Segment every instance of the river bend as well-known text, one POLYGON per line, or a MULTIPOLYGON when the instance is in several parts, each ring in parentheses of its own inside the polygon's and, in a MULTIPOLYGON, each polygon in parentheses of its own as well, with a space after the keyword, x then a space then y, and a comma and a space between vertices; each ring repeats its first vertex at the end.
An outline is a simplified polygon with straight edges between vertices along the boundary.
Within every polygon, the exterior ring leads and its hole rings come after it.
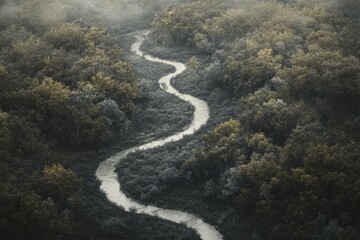
POLYGON ((159 86, 165 91, 189 103, 194 106, 194 110, 192 122, 182 131, 170 136, 149 142, 139 146, 132 147, 117 153, 107 159, 100 164, 96 171, 96 177, 101 183, 100 188, 106 195, 109 201, 113 203, 127 211, 133 210, 141 214, 145 214, 177 223, 181 223, 194 230, 199 234, 202 240, 222 240, 223 236, 215 227, 205 222, 200 218, 189 213, 178 210, 165 209, 149 205, 144 205, 128 197, 121 190, 116 171, 116 165, 130 154, 134 152, 147 150, 162 146, 168 143, 175 142, 182 139, 184 136, 193 134, 203 126, 209 120, 209 109, 206 102, 190 95, 179 93, 170 83, 171 79, 185 71, 186 67, 183 63, 162 59, 146 54, 139 49, 150 30, 145 30, 132 34, 137 40, 131 45, 131 51, 149 61, 167 64, 175 67, 175 72, 169 74, 159 79, 159 86))

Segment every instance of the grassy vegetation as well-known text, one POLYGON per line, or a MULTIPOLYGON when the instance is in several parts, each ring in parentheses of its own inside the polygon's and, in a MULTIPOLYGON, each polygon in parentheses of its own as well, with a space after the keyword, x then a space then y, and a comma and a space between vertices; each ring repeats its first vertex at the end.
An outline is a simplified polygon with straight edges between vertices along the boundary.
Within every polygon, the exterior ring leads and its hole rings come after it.
MULTIPOLYGON (((243 236, 245 240, 249 237, 247 229, 245 225, 239 228, 241 224, 238 217, 229 217, 235 213, 230 207, 216 203, 207 202, 199 192, 200 185, 182 185, 186 180, 186 175, 181 168, 186 159, 190 158, 193 151, 198 147, 202 146, 201 139, 201 135, 214 127, 218 124, 232 117, 234 112, 233 103, 236 99, 226 92, 218 88, 211 89, 206 83, 201 72, 198 73, 190 68, 174 79, 172 83, 180 92, 192 95, 203 99, 209 104, 210 110, 210 118, 208 123, 195 135, 186 137, 182 140, 156 149, 132 154, 125 160, 119 163, 117 170, 123 191, 127 193, 133 198, 150 204, 172 209, 178 209, 191 212, 196 215, 215 225, 220 227, 220 231, 227 237, 232 236, 243 236), (219 221, 224 214, 228 217, 220 222, 219 221)), ((193 56, 193 51, 183 48, 163 47, 155 44, 151 37, 142 45, 142 50, 155 56, 160 56, 165 59, 173 59, 184 62, 193 56)), ((201 59, 198 54, 200 61, 207 62, 206 58, 201 59)), ((180 132, 182 128, 173 128, 180 132)), ((182 112, 175 112, 178 116, 182 112)))

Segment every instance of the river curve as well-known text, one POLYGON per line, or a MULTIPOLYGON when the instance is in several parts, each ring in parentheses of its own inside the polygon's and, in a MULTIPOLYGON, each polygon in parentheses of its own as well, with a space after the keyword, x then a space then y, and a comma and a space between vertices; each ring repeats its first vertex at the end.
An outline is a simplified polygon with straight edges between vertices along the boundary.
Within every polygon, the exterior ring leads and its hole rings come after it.
POLYGON ((127 211, 131 210, 141 214, 145 214, 177 223, 181 223, 194 230, 198 233, 202 240, 222 240, 223 236, 215 227, 205 222, 200 218, 189 213, 178 210, 165 209, 149 205, 144 205, 129 198, 121 191, 121 187, 116 172, 116 166, 119 162, 127 157, 130 153, 147 150, 162 146, 168 143, 180 140, 185 136, 193 134, 203 126, 209 120, 209 109, 206 102, 190 95, 179 93, 170 83, 171 79, 185 71, 186 67, 183 63, 162 59, 146 54, 139 49, 150 30, 145 30, 132 34, 137 40, 131 45, 131 51, 149 61, 167 64, 175 67, 175 72, 169 74, 159 79, 159 86, 165 91, 193 105, 194 109, 192 122, 182 131, 170 136, 149 142, 139 146, 132 147, 117 153, 102 162, 97 169, 95 174, 100 183, 100 189, 105 193, 108 200, 127 211))

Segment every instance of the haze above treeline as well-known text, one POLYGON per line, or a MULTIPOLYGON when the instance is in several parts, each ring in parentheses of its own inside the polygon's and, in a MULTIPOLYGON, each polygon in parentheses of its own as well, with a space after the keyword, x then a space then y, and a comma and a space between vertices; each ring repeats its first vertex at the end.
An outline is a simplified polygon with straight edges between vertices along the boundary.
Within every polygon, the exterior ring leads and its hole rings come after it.
MULTIPOLYGON (((68 20, 80 17, 83 15, 91 16, 98 21, 103 20, 111 22, 127 21, 133 18, 138 18, 155 9, 191 2, 191 0, 140 0, 136 1, 122 0, 107 0, 103 1, 97 0, 61 0, 53 1, 49 0, 39 1, 32 0, 28 1, 14 0, 1 0, 1 16, 10 23, 16 19, 27 18, 35 21, 40 24, 59 24, 68 20)), ((344 13, 350 17, 358 20, 359 17, 358 4, 355 0, 332 0, 328 1, 322 0, 316 0, 312 1, 304 0, 296 2, 301 2, 305 5, 314 6, 324 6, 332 8, 340 7, 344 9, 344 13)), ((221 3, 251 5, 268 0, 226 0, 221 3)), ((283 3, 291 3, 291 0, 284 0, 283 3)))

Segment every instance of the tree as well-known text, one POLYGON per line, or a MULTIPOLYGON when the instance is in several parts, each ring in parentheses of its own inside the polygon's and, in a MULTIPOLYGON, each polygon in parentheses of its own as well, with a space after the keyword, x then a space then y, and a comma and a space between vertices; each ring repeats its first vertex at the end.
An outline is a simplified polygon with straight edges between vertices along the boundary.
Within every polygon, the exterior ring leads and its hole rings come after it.
POLYGON ((346 57, 339 51, 327 51, 321 48, 317 45, 311 45, 307 53, 299 51, 292 56, 292 68, 286 68, 279 72, 279 76, 284 79, 289 79, 290 94, 304 98, 312 98, 316 96, 318 98, 327 98, 333 102, 337 100, 346 101, 350 102, 358 99, 360 88, 359 78, 360 74, 360 65, 358 60, 353 57, 346 57))
MULTIPOLYGON (((227 122, 223 123, 216 127, 213 131, 209 132, 202 137, 205 143, 205 148, 199 150, 188 160, 184 164, 184 168, 191 170, 194 174, 198 172, 201 176, 205 175, 209 178, 214 178, 219 177, 222 172, 226 169, 226 166, 233 166, 237 162, 242 160, 242 155, 241 142, 239 137, 240 131, 241 133, 240 123, 235 120, 230 120, 227 122)), ((199 177, 198 175, 193 177, 199 177)))
POLYGON ((198 72, 198 71, 200 67, 200 63, 198 59, 194 56, 190 58, 186 63, 186 65, 196 72, 198 72))
POLYGON ((38 38, 32 35, 31 37, 24 41, 13 42, 10 52, 8 53, 10 59, 13 63, 16 69, 17 69, 23 73, 32 76, 37 72, 43 68, 44 60, 45 56, 49 54, 49 46, 38 38))
POLYGON ((110 99, 106 99, 96 105, 101 109, 105 117, 105 119, 109 127, 113 129, 115 135, 119 134, 121 137, 127 130, 127 129, 131 124, 131 123, 120 109, 118 105, 115 101, 110 99))
POLYGON ((87 43, 85 38, 85 34, 83 29, 77 25, 73 23, 66 23, 66 24, 55 27, 54 27, 47 32, 45 34, 45 39, 56 48, 61 48, 67 51, 80 51, 87 47, 86 46, 87 43))
POLYGON ((43 196, 49 197, 55 201, 55 202, 61 206, 65 206, 69 197, 73 196, 75 194, 79 184, 80 180, 75 173, 70 170, 65 169, 61 164, 54 164, 51 166, 46 166, 43 170, 41 180, 42 186, 40 190, 43 196))

